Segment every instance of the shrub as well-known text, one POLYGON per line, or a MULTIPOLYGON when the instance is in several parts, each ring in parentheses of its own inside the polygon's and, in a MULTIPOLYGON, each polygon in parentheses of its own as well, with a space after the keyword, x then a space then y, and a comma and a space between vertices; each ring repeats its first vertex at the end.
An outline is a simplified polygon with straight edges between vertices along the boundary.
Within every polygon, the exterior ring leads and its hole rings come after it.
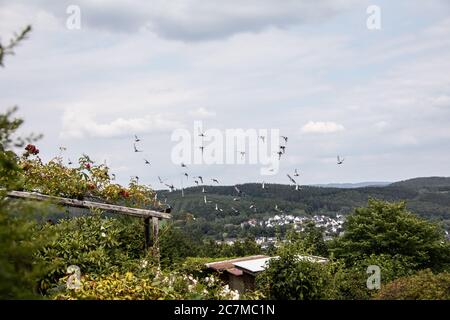
POLYGON ((420 271, 416 274, 411 276, 401 278, 393 281, 382 287, 380 291, 376 296, 376 299, 385 300, 450 300, 450 273, 433 274, 430 269, 420 271))

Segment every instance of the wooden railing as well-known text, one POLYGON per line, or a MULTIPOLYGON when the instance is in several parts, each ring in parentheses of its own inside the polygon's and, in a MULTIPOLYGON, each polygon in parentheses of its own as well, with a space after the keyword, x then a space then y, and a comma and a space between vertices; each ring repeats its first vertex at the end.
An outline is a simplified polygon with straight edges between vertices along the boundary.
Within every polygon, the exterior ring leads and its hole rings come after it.
POLYGON ((159 223, 161 219, 171 219, 171 215, 168 213, 145 209, 135 208, 91 201, 81 200, 51 196, 41 194, 32 192, 16 191, 9 191, 6 196, 13 198, 20 198, 29 200, 46 201, 60 205, 80 208, 97 209, 142 218, 144 221, 144 230, 145 246, 146 250, 152 250, 152 253, 159 263, 159 241, 158 237, 159 231, 159 223), (150 219, 152 220, 153 234, 153 242, 150 235, 150 219))

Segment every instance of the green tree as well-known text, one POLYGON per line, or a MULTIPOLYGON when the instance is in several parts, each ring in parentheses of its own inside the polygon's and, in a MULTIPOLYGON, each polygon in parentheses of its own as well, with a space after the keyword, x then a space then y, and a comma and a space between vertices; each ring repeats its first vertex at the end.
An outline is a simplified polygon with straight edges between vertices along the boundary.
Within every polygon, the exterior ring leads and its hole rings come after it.
POLYGON ((422 219, 407 211, 405 203, 401 202, 391 203, 378 200, 370 199, 367 207, 355 209, 354 213, 348 217, 344 227, 345 232, 343 236, 337 239, 333 251, 336 257, 344 258, 348 265, 372 255, 387 255, 404 261, 418 269, 430 267, 436 270, 448 268, 450 249, 449 244, 445 239, 443 230, 433 223, 422 219))

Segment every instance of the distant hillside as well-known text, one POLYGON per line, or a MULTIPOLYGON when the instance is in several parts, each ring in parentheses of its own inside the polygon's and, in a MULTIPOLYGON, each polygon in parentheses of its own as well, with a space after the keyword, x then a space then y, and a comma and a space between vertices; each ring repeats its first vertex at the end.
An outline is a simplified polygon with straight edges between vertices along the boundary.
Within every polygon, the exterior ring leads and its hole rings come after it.
POLYGON ((405 187, 417 190, 424 189, 430 189, 437 190, 446 191, 450 190, 450 177, 418 177, 420 178, 415 178, 397 182, 391 184, 390 186, 405 187))
POLYGON ((296 190, 293 185, 266 184, 264 190, 260 184, 250 183, 237 186, 243 193, 243 197, 237 197, 237 193, 233 186, 204 186, 206 193, 202 193, 202 187, 194 187, 185 189, 183 198, 180 191, 171 192, 163 191, 158 192, 160 199, 167 197, 167 202, 172 205, 175 220, 182 219, 189 213, 202 222, 192 227, 199 228, 198 232, 211 235, 216 234, 226 226, 237 226, 242 222, 252 218, 261 219, 272 217, 282 211, 287 214, 298 215, 322 215, 333 216, 350 213, 357 207, 366 206, 368 198, 375 198, 390 201, 406 201, 408 209, 422 217, 443 222, 450 228, 450 178, 433 178, 420 178, 403 181, 384 186, 371 187, 341 188, 303 186, 301 190, 296 190), (203 202, 205 194, 207 198, 207 203, 203 202))
POLYGON ((320 187, 339 188, 358 188, 362 187, 381 186, 386 186, 392 183, 393 182, 362 182, 358 183, 338 183, 320 184, 311 185, 314 186, 320 187))

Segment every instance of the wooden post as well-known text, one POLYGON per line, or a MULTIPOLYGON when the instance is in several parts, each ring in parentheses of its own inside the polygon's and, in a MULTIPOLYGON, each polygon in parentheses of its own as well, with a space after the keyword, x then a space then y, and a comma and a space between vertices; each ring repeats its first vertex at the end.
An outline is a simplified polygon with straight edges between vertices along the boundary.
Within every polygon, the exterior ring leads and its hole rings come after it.
POLYGON ((151 247, 150 229, 150 218, 144 218, 144 235, 145 241, 144 246, 144 250, 148 251, 151 247))
POLYGON ((153 231, 153 255, 159 265, 160 260, 159 245, 159 218, 157 217, 152 217, 153 231))

